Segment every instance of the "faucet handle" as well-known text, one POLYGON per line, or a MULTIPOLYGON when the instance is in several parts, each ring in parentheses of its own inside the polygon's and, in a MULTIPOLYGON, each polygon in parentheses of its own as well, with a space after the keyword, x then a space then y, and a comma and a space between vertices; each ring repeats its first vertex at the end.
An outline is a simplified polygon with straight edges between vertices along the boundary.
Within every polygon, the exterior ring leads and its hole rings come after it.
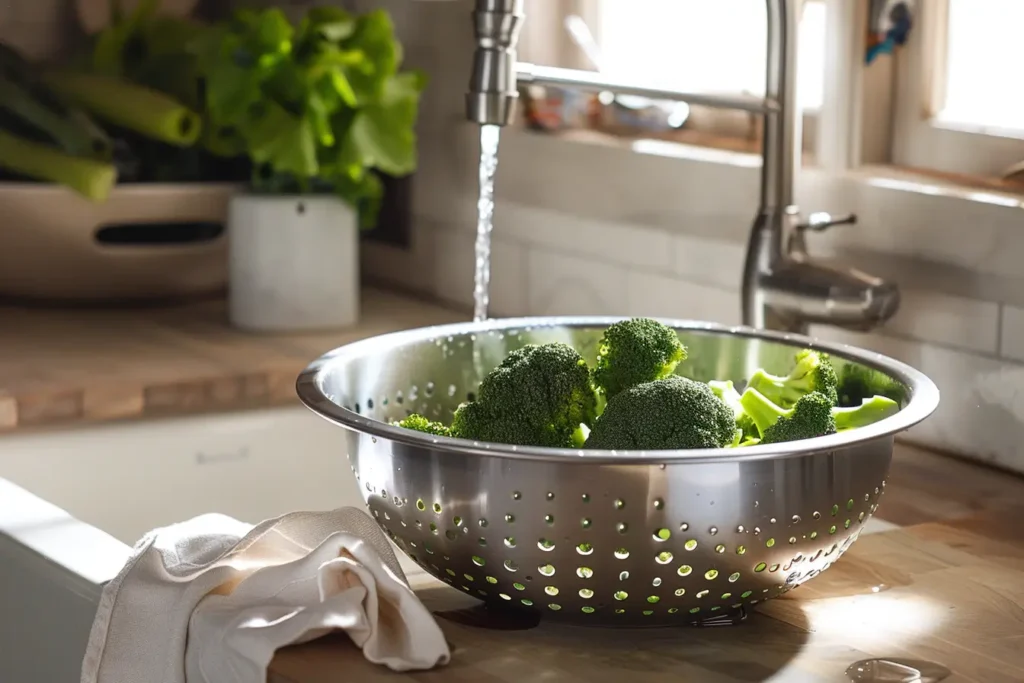
POLYGON ((834 216, 825 212, 816 212, 809 215, 807 221, 796 225, 796 229, 801 232, 808 230, 819 232, 823 231, 838 225, 855 224, 857 220, 856 214, 850 214, 843 216, 834 216))

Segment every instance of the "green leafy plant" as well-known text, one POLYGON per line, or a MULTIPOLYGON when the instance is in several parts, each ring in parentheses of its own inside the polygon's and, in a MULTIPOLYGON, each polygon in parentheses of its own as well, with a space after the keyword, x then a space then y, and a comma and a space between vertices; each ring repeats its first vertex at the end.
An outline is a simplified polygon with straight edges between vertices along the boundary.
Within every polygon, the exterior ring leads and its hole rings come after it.
POLYGON ((378 10, 357 17, 333 6, 312 8, 296 27, 278 9, 240 10, 230 21, 208 28, 194 43, 203 86, 208 148, 221 154, 244 153, 254 162, 252 184, 254 191, 279 193, 332 192, 356 208, 365 227, 375 225, 383 192, 378 172, 397 177, 413 172, 417 164, 415 128, 420 96, 427 79, 419 71, 401 71, 402 51, 388 13, 378 10))

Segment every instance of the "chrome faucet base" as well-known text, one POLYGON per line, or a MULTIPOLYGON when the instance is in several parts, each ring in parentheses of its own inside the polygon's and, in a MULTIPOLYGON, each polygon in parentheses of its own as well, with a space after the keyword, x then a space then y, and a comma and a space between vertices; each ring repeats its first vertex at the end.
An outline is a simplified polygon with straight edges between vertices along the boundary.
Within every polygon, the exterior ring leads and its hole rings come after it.
POLYGON ((854 216, 834 218, 826 214, 813 214, 808 221, 802 221, 793 200, 794 177, 800 154, 800 113, 796 99, 796 55, 799 6, 802 0, 766 0, 768 24, 766 90, 764 98, 717 96, 650 87, 610 79, 598 73, 517 63, 516 48, 523 17, 523 0, 477 0, 473 15, 477 45, 467 100, 467 119, 482 125, 508 125, 513 119, 517 102, 519 82, 625 95, 636 95, 756 113, 764 117, 760 206, 750 234, 742 284, 742 315, 745 326, 806 333, 810 324, 824 324, 867 331, 889 320, 899 307, 898 286, 856 270, 816 263, 808 254, 805 233, 857 222, 854 216))

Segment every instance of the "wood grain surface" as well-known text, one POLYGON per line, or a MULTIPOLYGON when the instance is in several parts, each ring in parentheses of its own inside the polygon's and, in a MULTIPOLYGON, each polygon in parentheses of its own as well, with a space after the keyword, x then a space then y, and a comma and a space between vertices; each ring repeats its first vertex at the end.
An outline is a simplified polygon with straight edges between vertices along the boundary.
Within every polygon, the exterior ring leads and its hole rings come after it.
POLYGON ((808 683, 849 681, 845 669, 858 660, 883 657, 921 660, 950 669, 949 683, 1019 683, 1024 681, 1024 524, 1024 480, 899 445, 887 493, 878 511, 881 530, 863 535, 834 567, 798 589, 763 605, 745 622, 731 627, 627 630, 560 626, 546 623, 519 630, 502 630, 452 617, 476 601, 422 574, 409 578, 421 598, 435 613, 454 651, 451 664, 431 671, 400 675, 368 663, 343 634, 280 651, 271 668, 269 683, 398 682, 501 683, 543 681, 571 683, 622 683, 628 681, 719 683, 808 683))
POLYGON ((73 309, 0 307, 0 432, 89 422, 188 414, 293 404, 297 401, 293 385, 300 370, 322 353, 354 340, 397 330, 465 320, 470 316, 403 295, 372 289, 363 291, 361 323, 349 329, 302 334, 274 335, 249 334, 228 326, 225 301, 215 300, 176 306, 106 309, 73 309))

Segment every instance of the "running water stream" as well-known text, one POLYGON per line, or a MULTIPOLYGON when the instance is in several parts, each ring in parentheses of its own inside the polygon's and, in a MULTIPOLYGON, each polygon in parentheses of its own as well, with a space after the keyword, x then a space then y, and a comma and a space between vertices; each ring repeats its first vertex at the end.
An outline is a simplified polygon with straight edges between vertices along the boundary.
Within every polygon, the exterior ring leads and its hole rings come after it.
POLYGON ((481 152, 479 174, 478 221, 475 251, 474 321, 479 322, 487 319, 489 302, 490 267, 491 255, 491 235, 493 228, 495 175, 497 170, 500 127, 495 125, 483 125, 481 129, 481 152))

